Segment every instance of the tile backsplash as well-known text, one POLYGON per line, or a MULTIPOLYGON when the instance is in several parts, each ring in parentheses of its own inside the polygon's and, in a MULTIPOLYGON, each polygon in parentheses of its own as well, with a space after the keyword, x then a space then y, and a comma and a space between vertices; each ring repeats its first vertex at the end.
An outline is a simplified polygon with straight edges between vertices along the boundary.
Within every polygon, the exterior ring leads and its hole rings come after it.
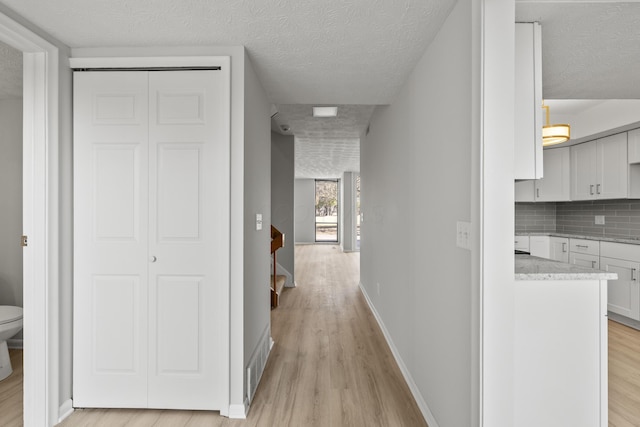
POLYGON ((640 237, 640 200, 632 199, 622 199, 618 200, 588 201, 559 202, 555 203, 515 203, 515 232, 554 232, 595 236, 620 237, 640 237), (595 225, 595 215, 604 215, 605 225, 595 225))
POLYGON ((515 232, 555 232, 557 227, 556 222, 556 203, 515 203, 515 232))

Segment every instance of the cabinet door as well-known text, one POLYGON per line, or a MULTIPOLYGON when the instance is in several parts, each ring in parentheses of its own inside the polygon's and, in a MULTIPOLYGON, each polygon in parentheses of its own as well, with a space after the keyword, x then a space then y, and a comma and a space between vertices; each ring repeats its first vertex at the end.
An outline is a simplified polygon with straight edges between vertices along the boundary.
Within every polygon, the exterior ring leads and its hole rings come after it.
POLYGON ((543 172, 542 135, 542 77, 541 54, 541 34, 540 25, 536 23, 515 23, 515 98, 514 113, 515 117, 514 148, 514 179, 535 179, 541 177, 543 172))
POLYGON ((591 142, 580 144, 570 147, 571 166, 571 190, 570 194, 571 200, 589 200, 595 198, 596 182, 597 153, 596 142, 591 142))
POLYGON ((550 255, 550 240, 549 236, 530 236, 530 254, 533 256, 549 259, 550 255))
POLYGON ((522 181, 515 181, 515 202, 535 202, 534 190, 534 186, 535 180, 526 180, 522 181))
POLYGON ((569 261, 569 242, 567 238, 554 237, 551 235, 549 245, 549 258, 558 261, 568 263, 569 261))
POLYGON ((570 201, 570 147, 564 147, 562 148, 550 149, 544 150, 544 177, 535 181, 535 193, 536 201, 570 201))
POLYGON ((597 149, 597 162, 596 197, 602 199, 607 199, 628 198, 628 192, 627 133, 621 133, 598 140, 596 145, 597 149))
POLYGON ((599 256, 586 254, 574 253, 570 253, 569 258, 570 263, 576 265, 584 267, 599 269, 599 256))
POLYGON ((640 263, 604 257, 601 257, 601 265, 604 270, 618 274, 618 280, 608 280, 608 310, 615 313, 640 321, 640 289, 638 281, 638 276, 640 268, 640 263))

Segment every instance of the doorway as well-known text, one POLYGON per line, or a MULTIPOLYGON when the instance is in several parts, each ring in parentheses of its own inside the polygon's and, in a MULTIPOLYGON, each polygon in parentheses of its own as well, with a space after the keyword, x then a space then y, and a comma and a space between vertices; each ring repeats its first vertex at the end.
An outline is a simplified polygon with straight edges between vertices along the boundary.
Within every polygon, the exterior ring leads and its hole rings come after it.
POLYGON ((315 239, 316 243, 338 243, 339 228, 339 214, 339 184, 338 180, 315 180, 315 239))
POLYGON ((24 358, 24 426, 53 426, 60 418, 63 408, 59 401, 59 297, 58 291, 59 281, 59 185, 58 132, 60 104, 59 99, 59 53, 58 48, 4 14, 0 12, 0 41, 23 53, 23 189, 23 234, 32 237, 23 251, 23 302, 25 315, 23 319, 24 348, 28 350, 24 358))

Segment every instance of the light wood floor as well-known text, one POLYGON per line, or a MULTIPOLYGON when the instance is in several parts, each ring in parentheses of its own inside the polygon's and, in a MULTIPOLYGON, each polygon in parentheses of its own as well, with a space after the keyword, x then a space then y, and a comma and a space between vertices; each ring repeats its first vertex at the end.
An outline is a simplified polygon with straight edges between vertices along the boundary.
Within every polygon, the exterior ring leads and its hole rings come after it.
POLYGON ((23 424, 22 410, 23 404, 23 350, 10 349, 9 351, 13 373, 0 383, 0 426, 7 427, 21 427, 23 424))
MULTIPOLYGON (((357 287, 359 253, 343 254, 336 246, 322 245, 296 246, 296 276, 298 288, 284 290, 280 307, 272 312, 272 334, 276 342, 247 420, 231 420, 209 412, 138 410, 79 410, 61 424, 65 427, 82 426, 206 426, 210 427, 359 426, 426 426, 406 386, 378 327, 357 287)), ((640 331, 609 321, 609 425, 617 427, 640 426, 640 331)), ((10 350, 14 372, 11 377, 0 383, 0 427, 22 426, 22 351, 10 350)))
POLYGON ((609 426, 622 427, 635 427, 640 426, 640 331, 628 327, 609 320, 609 426))
POLYGON ((347 426, 414 427, 427 426, 359 289, 359 253, 341 253, 339 247, 331 245, 301 245, 296 248, 296 276, 297 288, 285 289, 278 308, 272 311, 272 335, 275 341, 264 375, 257 391, 247 420, 230 420, 214 413, 186 411, 90 410, 76 411, 60 425, 65 427, 82 426, 143 426, 276 427, 347 426))

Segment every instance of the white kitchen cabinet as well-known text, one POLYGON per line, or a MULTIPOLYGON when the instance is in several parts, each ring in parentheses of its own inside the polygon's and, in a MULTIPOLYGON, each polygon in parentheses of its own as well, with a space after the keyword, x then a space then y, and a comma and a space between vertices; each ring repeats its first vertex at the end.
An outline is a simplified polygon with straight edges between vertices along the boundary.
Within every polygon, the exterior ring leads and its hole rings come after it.
POLYGON ((570 147, 561 147, 563 148, 547 149, 543 151, 543 167, 544 173, 542 178, 534 180, 524 180, 515 182, 515 202, 531 202, 535 201, 544 202, 570 201, 571 178, 570 167, 570 147))
POLYGON ((618 280, 609 280, 608 295, 608 310, 626 317, 636 320, 640 320, 640 285, 638 281, 638 276, 640 273, 640 246, 608 242, 601 242, 601 255, 600 260, 602 269, 608 271, 618 273, 618 280))
POLYGON ((536 180, 524 180, 520 181, 515 181, 515 202, 535 202, 535 184, 536 180))
POLYGON ((640 129, 635 129, 627 132, 628 142, 628 160, 629 164, 636 164, 640 163, 640 129))
POLYGON ((534 179, 541 178, 543 173, 542 132, 542 99, 541 28, 538 23, 515 23, 515 99, 514 172, 514 179, 534 179))
POLYGON ((592 268, 596 269, 600 269, 599 256, 595 255, 584 254, 576 253, 569 253, 569 262, 572 264, 584 267, 592 268))
POLYGON ((515 248, 515 250, 519 250, 527 252, 529 252, 530 244, 529 236, 516 235, 514 240, 515 240, 514 244, 515 248))
POLYGON ((529 236, 529 242, 530 254, 537 257, 550 259, 550 236, 529 236))
POLYGON ((570 200, 570 181, 571 177, 570 170, 570 147, 564 147, 562 148, 548 149, 544 151, 543 157, 544 161, 544 175, 542 178, 535 180, 535 201, 545 202, 549 201, 553 202, 570 200))
POLYGON ((583 239, 575 239, 571 238, 569 241, 569 262, 572 264, 592 268, 599 269, 600 243, 599 241, 583 239))
POLYGON ((615 199, 628 197, 628 178, 629 172, 627 152, 627 133, 622 133, 570 147, 571 161, 571 192, 570 196, 572 200, 615 199))
POLYGON ((549 236, 549 259, 567 263, 569 262, 569 239, 561 237, 549 236))
POLYGON ((607 394, 608 363, 607 354, 606 280, 544 280, 522 281, 515 280, 514 312, 514 420, 512 425, 520 427, 565 427, 569 426, 592 427, 608 427, 607 394))

